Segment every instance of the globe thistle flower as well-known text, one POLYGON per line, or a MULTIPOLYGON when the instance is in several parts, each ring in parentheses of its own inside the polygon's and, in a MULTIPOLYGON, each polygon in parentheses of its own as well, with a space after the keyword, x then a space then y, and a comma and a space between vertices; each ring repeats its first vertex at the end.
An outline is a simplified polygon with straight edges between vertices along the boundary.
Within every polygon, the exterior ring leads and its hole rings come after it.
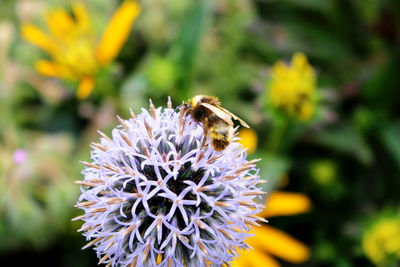
POLYGON ((224 151, 218 152, 207 142, 202 146, 204 135, 203 127, 184 114, 183 108, 178 112, 173 109, 170 100, 166 109, 160 107, 156 109, 150 101, 150 111, 142 109, 142 113, 137 116, 131 111, 131 118, 127 120, 119 119, 121 124, 113 130, 111 138, 100 132, 100 143, 92 143, 91 162, 84 162, 83 181, 77 181, 81 186, 82 193, 76 206, 84 210, 85 214, 75 218, 85 221, 80 230, 90 242, 84 248, 94 245, 101 263, 114 266, 218 266, 229 263, 237 255, 240 248, 250 248, 244 241, 253 225, 258 225, 257 220, 264 220, 256 215, 263 207, 254 201, 264 195, 257 186, 261 183, 255 163, 259 160, 246 161, 247 154, 236 138, 224 151))

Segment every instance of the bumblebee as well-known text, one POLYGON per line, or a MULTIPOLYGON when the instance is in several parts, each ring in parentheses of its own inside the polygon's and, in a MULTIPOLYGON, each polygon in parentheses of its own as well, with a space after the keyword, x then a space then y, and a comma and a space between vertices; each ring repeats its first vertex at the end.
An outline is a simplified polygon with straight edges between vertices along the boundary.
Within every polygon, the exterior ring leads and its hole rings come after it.
MULTIPOLYGON (((184 110, 186 114, 190 114, 193 119, 198 123, 202 124, 204 131, 204 136, 210 136, 212 145, 216 151, 222 151, 231 143, 234 135, 234 131, 232 118, 239 121, 241 125, 247 128, 250 128, 247 123, 229 111, 220 106, 220 102, 217 97, 202 95, 197 95, 188 101, 188 102, 184 104, 184 110)), ((204 146, 206 138, 204 138, 202 146, 204 146)))

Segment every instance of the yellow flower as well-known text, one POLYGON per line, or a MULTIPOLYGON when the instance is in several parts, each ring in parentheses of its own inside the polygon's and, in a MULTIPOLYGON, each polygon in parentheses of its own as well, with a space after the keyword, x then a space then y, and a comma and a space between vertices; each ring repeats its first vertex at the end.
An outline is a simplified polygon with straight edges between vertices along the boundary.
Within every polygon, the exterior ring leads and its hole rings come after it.
POLYGON ((95 85, 94 76, 100 68, 108 65, 117 56, 128 36, 134 22, 140 12, 140 6, 133 0, 125 0, 113 15, 99 42, 97 42, 92 30, 89 16, 83 4, 79 2, 75 2, 72 7, 73 17, 64 9, 58 9, 50 11, 45 15, 45 19, 49 33, 44 32, 29 22, 22 26, 21 31, 23 38, 42 49, 50 55, 52 61, 44 60, 38 60, 35 65, 36 70, 43 75, 51 77, 79 82, 79 86, 77 90, 77 98, 84 99, 90 95, 95 85))
MULTIPOLYGON (((367 257, 378 266, 389 266, 390 260, 399 263, 400 261, 400 219, 396 218, 388 218, 386 219, 382 219, 364 234, 362 242, 363 249, 367 257)), ((393 266, 398 266, 394 264, 393 266)))
MULTIPOLYGON (((294 263, 302 263, 309 259, 310 255, 309 248, 301 242, 295 239, 283 232, 268 225, 264 225, 254 228, 254 235, 246 240, 247 243, 255 249, 247 251, 242 250, 238 259, 232 263, 234 267, 256 267, 260 266, 273 267, 278 267, 281 265, 271 256, 276 256, 289 262, 294 263)), ((302 194, 276 191, 276 192, 272 193, 267 202, 267 208, 258 215, 261 217, 267 217, 287 215, 293 215, 303 213, 309 211, 311 207, 311 202, 309 198, 302 194)))
POLYGON ((316 78, 314 71, 303 53, 296 53, 293 57, 290 67, 280 60, 271 68, 271 83, 269 84, 268 101, 273 106, 283 110, 289 114, 296 116, 301 120, 308 120, 313 114, 315 107, 315 100, 316 78))
POLYGON ((249 128, 244 128, 240 130, 238 136, 241 140, 239 140, 239 143, 243 145, 244 148, 248 148, 248 154, 252 154, 255 150, 257 148, 258 138, 256 133, 253 129, 249 128))

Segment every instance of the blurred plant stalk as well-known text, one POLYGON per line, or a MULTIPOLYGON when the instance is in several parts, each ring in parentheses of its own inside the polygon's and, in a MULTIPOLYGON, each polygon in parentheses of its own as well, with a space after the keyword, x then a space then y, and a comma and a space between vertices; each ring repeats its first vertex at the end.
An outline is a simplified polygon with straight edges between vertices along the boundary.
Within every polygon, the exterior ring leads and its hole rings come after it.
MULTIPOLYGON (((39 248, 48 245, 59 233, 68 229, 67 224, 71 211, 69 207, 73 202, 78 192, 74 187, 71 180, 75 172, 70 163, 73 143, 72 138, 66 134, 46 134, 38 132, 24 132, 10 125, 7 129, 1 126, 0 137, 0 251, 11 250, 22 246, 39 248)), ((5 125, 4 121, 0 121, 1 125, 5 125)))

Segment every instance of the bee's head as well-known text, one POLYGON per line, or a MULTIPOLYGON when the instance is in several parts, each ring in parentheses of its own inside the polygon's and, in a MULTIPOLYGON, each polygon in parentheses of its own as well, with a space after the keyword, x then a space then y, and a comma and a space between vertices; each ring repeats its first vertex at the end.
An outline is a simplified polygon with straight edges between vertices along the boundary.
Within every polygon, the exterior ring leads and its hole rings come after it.
POLYGON ((185 113, 189 112, 192 107, 191 100, 186 101, 188 102, 184 102, 177 108, 181 109, 179 108, 183 108, 183 109, 185 113))
POLYGON ((202 102, 204 102, 205 96, 203 95, 197 95, 195 96, 182 104, 181 106, 183 107, 185 112, 189 112, 191 109, 195 109, 199 107, 202 102))

